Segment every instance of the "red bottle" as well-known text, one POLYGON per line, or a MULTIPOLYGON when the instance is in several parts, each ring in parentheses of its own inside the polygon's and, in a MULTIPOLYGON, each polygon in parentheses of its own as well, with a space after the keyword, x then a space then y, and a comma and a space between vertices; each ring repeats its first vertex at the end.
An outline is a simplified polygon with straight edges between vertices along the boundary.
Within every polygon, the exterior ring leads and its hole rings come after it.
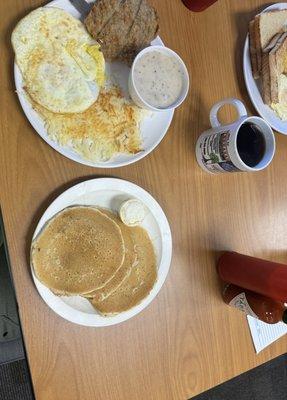
POLYGON ((232 283, 239 286, 264 295, 282 302, 287 302, 287 265, 263 260, 233 252, 225 252, 220 258, 218 264, 218 271, 219 275, 223 281, 232 283))
POLYGON ((281 321, 282 322, 287 323, 287 310, 284 303, 276 301, 265 296, 256 293, 231 284, 227 284, 223 290, 223 298, 225 303, 238 309, 246 313, 247 314, 259 319, 266 323, 270 324, 274 324, 281 321))
POLYGON ((218 0, 182 0, 185 6, 191 10, 192 11, 199 12, 204 10, 211 5, 217 1, 218 0))

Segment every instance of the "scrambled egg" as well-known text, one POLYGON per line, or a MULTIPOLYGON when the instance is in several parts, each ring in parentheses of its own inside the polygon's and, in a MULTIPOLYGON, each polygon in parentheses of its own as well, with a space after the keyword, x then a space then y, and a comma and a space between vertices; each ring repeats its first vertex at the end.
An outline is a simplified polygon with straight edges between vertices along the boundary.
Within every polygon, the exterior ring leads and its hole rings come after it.
POLYGON ((85 29, 82 23, 63 10, 53 7, 46 7, 34 10, 19 22, 12 34, 12 43, 15 51, 17 64, 21 71, 23 77, 25 89, 33 100, 54 113, 68 113, 83 112, 97 100, 101 88, 105 81, 105 62, 98 43, 93 40, 85 29))

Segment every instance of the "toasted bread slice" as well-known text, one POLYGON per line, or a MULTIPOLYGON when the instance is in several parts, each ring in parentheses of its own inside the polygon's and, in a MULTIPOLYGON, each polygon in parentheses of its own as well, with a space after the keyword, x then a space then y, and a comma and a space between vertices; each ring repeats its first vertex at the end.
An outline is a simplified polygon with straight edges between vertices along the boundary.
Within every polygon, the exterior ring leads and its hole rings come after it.
POLYGON ((277 35, 277 41, 275 36, 270 43, 263 51, 262 66, 263 88, 263 97, 264 103, 270 105, 273 103, 279 103, 282 99, 281 88, 280 90, 281 75, 287 73, 287 32, 277 35))
POLYGON ((280 83, 282 82, 281 76, 287 74, 287 33, 283 34, 277 42, 276 46, 271 50, 269 60, 270 58, 270 68, 271 74, 270 72, 271 86, 271 99, 272 103, 278 103, 284 101, 284 94, 280 83))
POLYGON ((272 103, 270 107, 274 110, 281 120, 286 121, 287 121, 287 75, 285 74, 280 74, 278 82, 279 90, 279 102, 277 103, 272 103))
POLYGON ((254 40, 256 52, 257 63, 258 73, 260 77, 262 70, 262 51, 260 41, 260 15, 257 15, 254 20, 254 28, 253 26, 254 32, 254 40))
MULTIPOLYGON (((272 103, 274 109, 275 104, 276 106, 280 105, 282 109, 284 106, 286 111, 287 97, 287 75, 285 74, 280 74, 278 81, 279 93, 279 102, 277 103, 272 103)), ((286 119, 286 113, 285 115, 285 121, 286 119)))
POLYGON ((287 10, 274 10, 272 11, 268 11, 256 16, 254 20, 254 32, 257 61, 259 75, 262 71, 262 62, 263 50, 269 43, 272 38, 278 33, 286 31, 287 25, 287 10))
POLYGON ((259 73, 258 66, 256 50, 255 39, 255 33, 254 26, 255 22, 253 19, 249 24, 249 46, 250 58, 251 62, 252 72, 254 79, 258 79, 260 75, 259 73))
POLYGON ((274 63, 273 51, 277 48, 285 37, 287 33, 278 33, 272 38, 270 42, 263 51, 262 56, 262 92, 263 100, 265 104, 271 105, 272 102, 271 97, 271 85, 274 85, 275 74, 274 63), (272 79, 270 78, 272 74, 272 79))

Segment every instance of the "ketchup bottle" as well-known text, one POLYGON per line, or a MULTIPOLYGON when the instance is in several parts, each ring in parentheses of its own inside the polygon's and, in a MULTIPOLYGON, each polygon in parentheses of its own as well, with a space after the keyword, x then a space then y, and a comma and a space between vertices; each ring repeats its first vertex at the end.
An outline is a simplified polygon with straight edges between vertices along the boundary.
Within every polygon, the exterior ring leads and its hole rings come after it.
POLYGON ((191 10, 192 11, 199 12, 204 10, 211 5, 217 1, 218 0, 182 0, 185 6, 191 10))
POLYGON ((225 303, 242 311, 247 314, 259 319, 264 322, 270 324, 274 324, 281 321, 282 322, 287 323, 287 310, 283 302, 276 301, 267 297, 231 284, 227 284, 223 290, 223 298, 225 303))
POLYGON ((220 258, 218 264, 218 271, 219 275, 223 281, 232 283, 258 293, 282 302, 287 302, 287 265, 263 260, 233 252, 225 252, 220 258))

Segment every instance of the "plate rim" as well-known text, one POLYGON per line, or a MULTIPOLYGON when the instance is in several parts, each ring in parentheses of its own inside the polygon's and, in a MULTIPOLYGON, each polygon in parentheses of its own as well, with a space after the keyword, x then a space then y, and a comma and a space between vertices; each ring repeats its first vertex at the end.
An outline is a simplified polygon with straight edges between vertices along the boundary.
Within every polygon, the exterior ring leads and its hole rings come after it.
MULTIPOLYGON (((38 280, 34 273, 31 260, 30 265, 32 277, 37 290, 42 299, 47 305, 51 309, 58 315, 68 321, 77 324, 92 327, 101 327, 115 325, 132 318, 145 309, 156 297, 160 291, 167 277, 171 265, 172 255, 172 236, 170 226, 167 218, 161 206, 151 194, 143 188, 132 182, 118 178, 91 178, 71 186, 67 189, 59 194, 48 206, 40 218, 34 231, 32 238, 31 243, 38 234, 46 222, 60 211, 58 211, 47 218, 53 207, 56 203, 60 202, 70 192, 86 189, 90 186, 93 191, 102 190, 118 190, 123 191, 123 187, 127 189, 127 194, 137 197, 135 193, 140 194, 151 202, 148 207, 151 212, 154 211, 153 215, 159 227, 161 233, 162 257, 158 265, 158 270, 162 267, 162 272, 151 291, 140 303, 129 310, 113 316, 104 317, 96 314, 89 314, 75 309, 64 302, 64 311, 58 309, 58 304, 61 300, 61 296, 56 296, 45 286, 38 280), (92 323, 93 316, 96 315, 98 321, 100 316, 101 323, 97 322, 92 323), (160 214, 160 222, 155 214, 155 212, 160 214), (73 317, 76 311, 77 317, 76 321, 73 317)), ((69 206, 66 205, 63 209, 69 206)))
MULTIPOLYGON (((269 118, 264 115, 261 110, 262 105, 258 104, 256 100, 254 100, 255 96, 250 87, 249 80, 247 76, 247 71, 248 67, 247 62, 251 63, 249 52, 249 32, 248 32, 244 43, 243 54, 243 72, 245 84, 249 97, 253 105, 257 112, 263 119, 269 123, 271 127, 279 133, 287 136, 287 121, 281 120, 271 108, 263 103, 263 105, 267 107, 274 115, 278 124, 271 121, 269 118), (277 125, 286 124, 286 128, 284 128, 277 125)), ((260 12, 257 15, 273 9, 287 9, 287 2, 281 2, 279 3, 275 3, 265 8, 260 12)), ((255 80, 252 75, 253 82, 257 85, 255 80)), ((263 102, 262 96, 260 92, 260 96, 263 102)))
MULTIPOLYGON (((68 154, 65 147, 60 145, 50 138, 45 128, 45 135, 39 132, 37 128, 37 123, 32 116, 31 118, 29 108, 31 105, 25 98, 21 92, 22 88, 21 82, 19 76, 20 75, 22 80, 22 75, 20 70, 16 63, 14 55, 14 62, 13 73, 16 92, 23 112, 24 112, 25 116, 36 133, 52 148, 63 156, 74 162, 94 168, 120 168, 134 163, 142 159, 150 154, 161 142, 163 140, 169 129, 174 115, 174 109, 162 111, 167 114, 166 126, 162 131, 162 132, 149 148, 131 156, 129 159, 122 161, 116 161, 117 157, 106 162, 94 162, 84 159, 81 155, 76 153, 73 149, 69 149, 74 154, 70 155, 68 154)), ((52 0, 44 5, 43 7, 55 6, 60 7, 62 3, 66 3, 73 6, 68 0, 52 0)), ((156 42, 160 45, 164 46, 162 39, 158 36, 150 43, 156 42)), ((43 121, 40 115, 36 113, 38 118, 39 118, 43 121)))

